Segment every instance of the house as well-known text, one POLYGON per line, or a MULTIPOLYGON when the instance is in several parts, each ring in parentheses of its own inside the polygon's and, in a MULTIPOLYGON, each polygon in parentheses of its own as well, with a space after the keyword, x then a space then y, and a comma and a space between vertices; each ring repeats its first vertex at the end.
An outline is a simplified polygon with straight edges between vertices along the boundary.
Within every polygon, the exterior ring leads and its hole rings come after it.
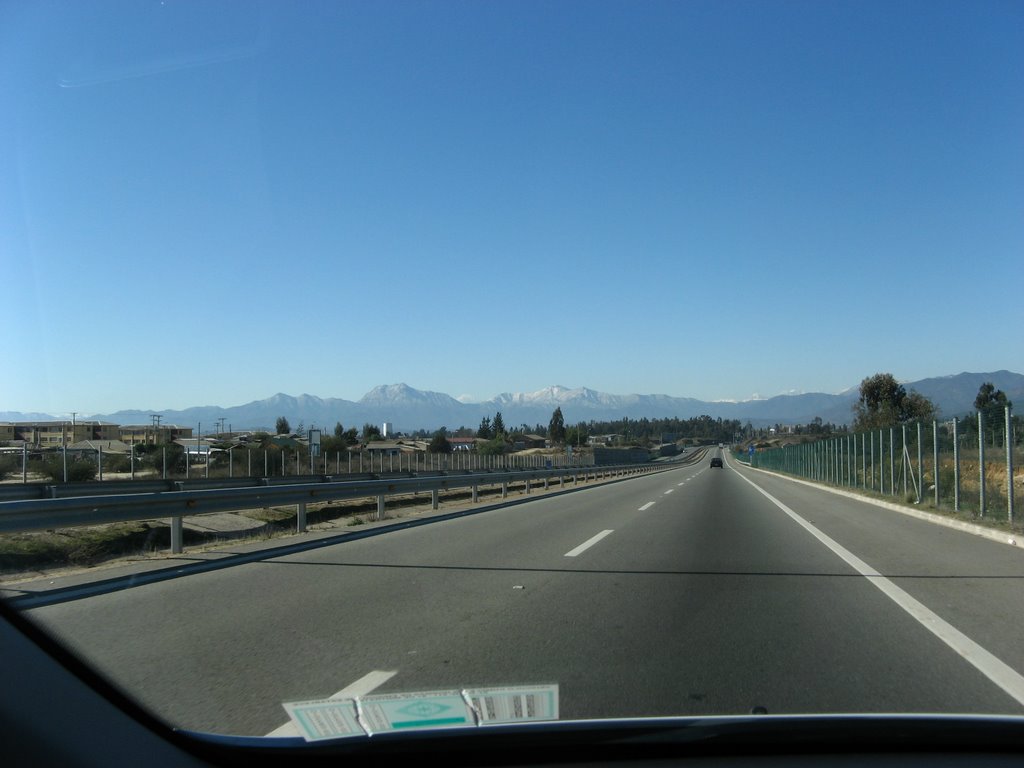
POLYGON ((66 446, 66 451, 70 454, 76 454, 85 455, 96 454, 100 449, 105 454, 120 454, 125 455, 131 453, 131 446, 123 441, 117 440, 83 440, 66 446))

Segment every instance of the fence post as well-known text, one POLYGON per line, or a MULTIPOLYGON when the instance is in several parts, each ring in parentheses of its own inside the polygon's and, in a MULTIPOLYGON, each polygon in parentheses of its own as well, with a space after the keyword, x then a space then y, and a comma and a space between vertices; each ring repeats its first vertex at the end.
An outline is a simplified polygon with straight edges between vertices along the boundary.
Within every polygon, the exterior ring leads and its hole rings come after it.
POLYGON ((984 432, 983 425, 983 413, 979 409, 978 416, 978 437, 979 459, 979 478, 980 482, 979 493, 979 516, 984 517, 986 509, 985 476, 984 432))
POLYGON ((1014 497, 1013 474, 1013 443, 1011 406, 1007 405, 1005 408, 1005 436, 1004 441, 1006 453, 1007 497, 1007 507, 1008 521, 1012 528, 1014 516, 1014 497))
POLYGON ((102 446, 97 447, 98 461, 98 477, 99 481, 103 481, 102 464, 102 446))
POLYGON ((385 495, 381 494, 377 496, 377 505, 376 520, 380 521, 385 518, 385 495))
POLYGON ((23 442, 22 459, 22 466, 23 484, 27 484, 27 444, 23 442))
POLYGON ((431 502, 433 511, 439 509, 439 490, 434 488, 431 492, 431 502))
POLYGON ((917 503, 920 504, 922 500, 923 490, 923 459, 922 430, 920 420, 917 423, 917 449, 918 471, 916 494, 917 498, 917 503))
POLYGON ((867 486, 866 446, 867 440, 866 433, 861 433, 861 480, 860 487, 865 490, 867 486))
POLYGON ((166 445, 162 449, 162 479, 167 479, 167 466, 166 445))
POLYGON ((902 473, 903 477, 903 495, 905 501, 908 489, 908 475, 910 471, 909 462, 909 453, 907 449, 907 433, 906 424, 901 425, 902 441, 902 449, 901 464, 905 466, 902 473))
POLYGON ((939 465, 938 429, 937 420, 933 420, 933 457, 934 505, 937 510, 940 504, 939 465))
POLYGON ((959 452, 958 418, 954 416, 953 421, 953 442, 954 464, 954 511, 960 512, 960 475, 959 452))
POLYGON ((889 454, 890 466, 890 495, 896 496, 895 477, 895 450, 894 427, 890 427, 889 431, 890 437, 889 446, 890 450, 889 454))
POLYGON ((870 469, 871 481, 871 490, 875 491, 875 468, 874 445, 874 432, 871 430, 870 437, 870 453, 871 465, 870 469))

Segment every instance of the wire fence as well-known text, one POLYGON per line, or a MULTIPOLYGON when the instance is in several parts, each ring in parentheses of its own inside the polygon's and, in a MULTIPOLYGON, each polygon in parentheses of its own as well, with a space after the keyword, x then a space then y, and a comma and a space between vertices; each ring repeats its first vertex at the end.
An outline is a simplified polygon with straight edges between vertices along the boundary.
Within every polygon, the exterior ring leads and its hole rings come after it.
POLYGON ((752 466, 783 472, 827 484, 854 489, 903 502, 980 519, 1004 521, 1012 528, 1024 530, 1015 515, 1024 499, 1024 476, 1015 477, 1015 455, 1021 450, 1022 431, 1015 422, 1011 407, 1007 406, 999 418, 979 413, 976 418, 927 423, 915 422, 864 432, 846 434, 822 440, 755 451, 750 457, 752 466))

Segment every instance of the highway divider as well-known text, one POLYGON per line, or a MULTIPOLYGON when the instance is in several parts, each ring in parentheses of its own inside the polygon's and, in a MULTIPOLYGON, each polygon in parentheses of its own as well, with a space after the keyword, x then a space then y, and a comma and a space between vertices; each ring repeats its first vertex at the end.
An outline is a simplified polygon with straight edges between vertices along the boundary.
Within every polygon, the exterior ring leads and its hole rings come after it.
POLYGON ((143 492, 5 501, 0 501, 0 534, 24 532, 162 518, 171 519, 171 552, 177 554, 183 550, 183 517, 277 506, 297 505, 297 532, 306 531, 306 505, 346 499, 377 497, 377 520, 384 518, 386 496, 430 492, 433 509, 438 509, 440 491, 471 488, 473 503, 478 502, 478 487, 500 485, 504 499, 511 484, 524 484, 528 494, 535 483, 547 490, 551 482, 579 484, 581 480, 618 478, 672 469, 680 464, 674 462, 639 465, 593 466, 550 469, 521 469, 501 472, 485 471, 440 472, 396 477, 351 480, 323 477, 311 482, 282 483, 278 478, 263 484, 240 487, 223 487, 237 483, 222 482, 221 487, 196 489, 150 490, 143 492))

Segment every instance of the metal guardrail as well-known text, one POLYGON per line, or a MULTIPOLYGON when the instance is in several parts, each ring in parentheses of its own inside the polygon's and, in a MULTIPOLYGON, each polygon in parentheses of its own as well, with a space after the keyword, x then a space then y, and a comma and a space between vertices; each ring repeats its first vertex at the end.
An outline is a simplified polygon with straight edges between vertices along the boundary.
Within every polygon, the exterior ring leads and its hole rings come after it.
MULTIPOLYGON (((438 508, 440 491, 471 487, 475 503, 479 486, 501 485, 504 498, 510 483, 524 483, 529 494, 532 482, 542 482, 547 489, 549 482, 606 477, 662 471, 671 468, 671 464, 634 465, 576 467, 553 469, 524 469, 500 472, 458 472, 373 479, 337 481, 330 477, 318 477, 314 482, 280 483, 269 477, 265 484, 230 488, 231 481, 216 481, 220 487, 165 490, 130 493, 0 501, 0 533, 13 533, 160 518, 171 518, 171 551, 176 554, 182 551, 182 518, 197 515, 287 505, 298 505, 297 531, 306 531, 306 504, 375 496, 378 501, 378 520, 383 516, 385 496, 431 492, 433 508, 438 508)), ((178 481, 171 485, 184 486, 186 482, 178 481)))

